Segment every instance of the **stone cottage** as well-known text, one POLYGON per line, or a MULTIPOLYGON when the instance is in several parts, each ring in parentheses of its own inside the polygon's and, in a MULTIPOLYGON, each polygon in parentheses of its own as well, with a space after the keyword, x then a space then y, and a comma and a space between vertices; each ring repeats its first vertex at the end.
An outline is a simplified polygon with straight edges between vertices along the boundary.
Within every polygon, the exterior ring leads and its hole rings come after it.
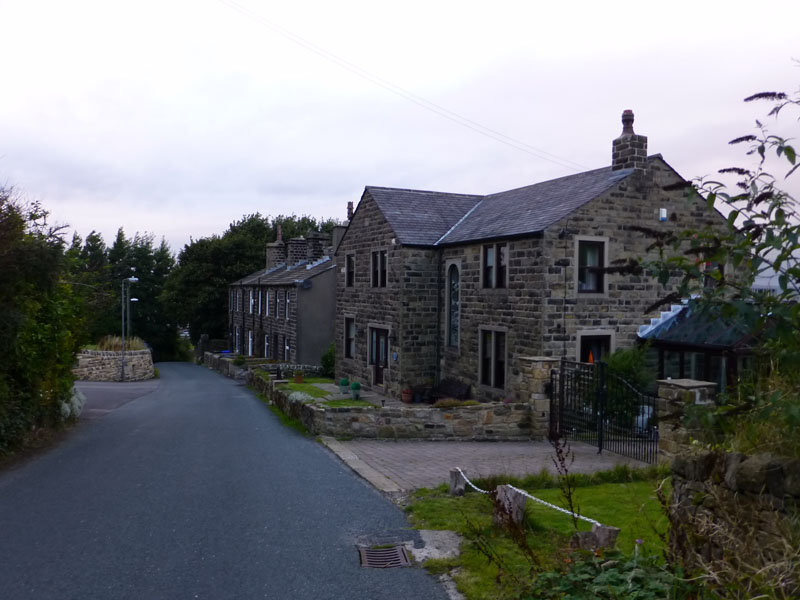
POLYGON ((646 309, 663 296, 666 290, 650 277, 618 274, 602 270, 630 257, 644 257, 652 240, 641 229, 676 231, 706 222, 724 224, 721 217, 688 200, 688 192, 670 185, 685 181, 659 154, 647 156, 647 137, 633 133, 633 112, 624 111, 622 136, 613 141, 610 166, 487 196, 367 186, 337 250, 336 313, 337 376, 347 376, 396 397, 405 388, 454 378, 472 386, 472 396, 483 399, 519 398, 521 358, 535 356, 565 356, 573 360, 596 361, 619 347, 634 345, 639 326, 646 321, 646 309))
POLYGON ((333 326, 335 315, 335 262, 332 258, 329 236, 319 233, 313 233, 284 242, 279 234, 276 242, 266 245, 266 267, 229 285, 229 346, 233 351, 252 357, 260 357, 294 364, 319 365, 321 356, 333 340, 333 326))

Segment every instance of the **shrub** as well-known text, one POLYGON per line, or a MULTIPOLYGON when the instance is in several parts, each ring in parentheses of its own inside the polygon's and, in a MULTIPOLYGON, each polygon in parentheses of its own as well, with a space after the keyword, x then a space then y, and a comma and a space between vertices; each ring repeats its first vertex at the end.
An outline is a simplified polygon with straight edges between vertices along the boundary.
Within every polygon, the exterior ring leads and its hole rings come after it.
POLYGON ((334 378, 335 374, 335 344, 331 343, 321 357, 322 376, 330 378, 334 378))
POLYGON ((233 364, 237 366, 241 366, 245 364, 246 360, 244 356, 240 354, 234 358, 233 363, 233 364))

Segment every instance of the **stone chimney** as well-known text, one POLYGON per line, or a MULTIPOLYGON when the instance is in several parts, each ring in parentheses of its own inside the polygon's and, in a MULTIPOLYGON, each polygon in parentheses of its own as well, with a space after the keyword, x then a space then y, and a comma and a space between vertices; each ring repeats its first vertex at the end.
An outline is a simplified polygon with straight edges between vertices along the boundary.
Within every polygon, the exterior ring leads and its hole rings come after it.
POLYGON ((307 240, 301 236, 299 237, 290 239, 287 246, 287 266, 293 266, 307 258, 307 240))
POLYGON ((286 262, 287 255, 286 250, 286 246, 282 239, 282 228, 281 224, 277 224, 276 242, 266 244, 266 269, 268 270, 278 265, 286 262))
POLYGON ((354 205, 352 201, 349 201, 347 205, 347 217, 348 221, 353 219, 352 218, 354 213, 354 205))
POLYGON ((326 247, 330 244, 330 236, 320 232, 309 232, 306 242, 306 257, 309 263, 316 261, 324 256, 326 247))
POLYGON ((612 171, 630 168, 643 170, 646 168, 647 154, 647 137, 642 135, 635 134, 633 128, 634 116, 633 111, 628 109, 622 113, 622 119, 623 129, 621 135, 613 141, 612 148, 612 171))

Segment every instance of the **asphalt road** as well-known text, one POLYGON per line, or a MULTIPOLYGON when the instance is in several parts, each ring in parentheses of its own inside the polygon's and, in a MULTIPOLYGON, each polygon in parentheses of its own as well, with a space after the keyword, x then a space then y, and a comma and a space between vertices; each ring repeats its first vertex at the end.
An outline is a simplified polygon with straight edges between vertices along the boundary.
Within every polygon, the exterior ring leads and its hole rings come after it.
POLYGON ((377 599, 403 597, 445 599, 446 595, 437 581, 420 568, 379 569, 361 568, 355 544, 411 538, 402 512, 340 463, 321 445, 286 428, 245 388, 204 368, 186 363, 159 364, 161 379, 143 384, 103 384, 84 386, 90 414, 57 447, 0 475, 0 599, 250 599, 377 599))

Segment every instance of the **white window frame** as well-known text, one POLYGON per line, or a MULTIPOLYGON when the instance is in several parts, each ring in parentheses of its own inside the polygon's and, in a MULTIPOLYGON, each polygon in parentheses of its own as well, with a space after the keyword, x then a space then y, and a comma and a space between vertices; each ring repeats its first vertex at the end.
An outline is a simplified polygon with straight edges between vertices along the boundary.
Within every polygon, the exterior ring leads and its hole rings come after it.
POLYGON ((479 326, 478 331, 478 382, 481 388, 497 392, 505 390, 508 384, 508 374, 509 370, 508 359, 509 337, 507 328, 490 326, 479 326), (496 333, 503 333, 505 340, 503 351, 503 363, 504 367, 503 378, 503 387, 496 387, 496 368, 497 358, 495 354, 496 350, 496 333), (490 383, 488 384, 483 383, 482 372, 484 356, 483 355, 483 336, 484 332, 491 332, 491 340, 490 383))
POLYGON ((580 251, 581 242, 602 243, 603 247, 603 263, 601 267, 606 268, 610 265, 609 260, 610 251, 609 238, 602 236, 587 236, 581 235, 575 237, 574 250, 573 288, 575 297, 580 298, 602 298, 607 296, 608 292, 609 278, 607 273, 602 273, 602 290, 598 292, 583 292, 579 291, 580 251))
POLYGON ((510 244, 506 242, 495 242, 497 243, 482 244, 480 247, 480 285, 482 289, 508 289, 509 283, 510 244), (485 252, 490 246, 493 250, 493 268, 490 282, 486 282, 485 271, 486 265, 485 252), (505 248, 505 272, 504 281, 502 286, 498 286, 499 261, 501 248, 505 248))
POLYGON ((285 320, 290 320, 290 291, 286 289, 285 294, 285 320))
POLYGON ((371 251, 370 260, 370 280, 372 288, 384 289, 388 288, 389 272, 389 256, 388 249, 383 248, 371 251), (377 259, 377 270, 373 267, 377 259), (383 278, 380 276, 384 274, 383 278))

